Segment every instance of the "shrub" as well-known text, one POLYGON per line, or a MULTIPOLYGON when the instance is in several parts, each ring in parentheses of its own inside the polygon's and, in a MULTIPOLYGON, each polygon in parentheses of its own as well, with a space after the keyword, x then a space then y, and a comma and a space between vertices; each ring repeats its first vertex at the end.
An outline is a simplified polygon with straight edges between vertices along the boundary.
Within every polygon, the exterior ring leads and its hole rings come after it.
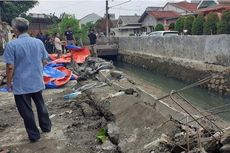
POLYGON ((169 26, 169 30, 175 30, 175 23, 171 23, 169 26))
POLYGON ((175 28, 179 33, 181 33, 183 32, 184 24, 184 17, 181 17, 176 21, 175 28))
POLYGON ((186 16, 184 20, 184 29, 188 30, 187 31, 187 34, 191 34, 192 29, 192 25, 195 18, 193 15, 188 15, 190 16, 186 16))
POLYGON ((202 35, 203 33, 203 29, 204 21, 205 21, 203 16, 199 16, 196 18, 195 19, 193 22, 192 27, 192 34, 195 35, 202 35))
POLYGON ((161 24, 157 24, 155 28, 155 31, 164 31, 164 26, 161 24))
POLYGON ((209 34, 207 35, 212 34, 217 34, 217 23, 219 20, 219 19, 216 13, 210 13, 207 15, 207 19, 204 24, 204 34, 209 34))

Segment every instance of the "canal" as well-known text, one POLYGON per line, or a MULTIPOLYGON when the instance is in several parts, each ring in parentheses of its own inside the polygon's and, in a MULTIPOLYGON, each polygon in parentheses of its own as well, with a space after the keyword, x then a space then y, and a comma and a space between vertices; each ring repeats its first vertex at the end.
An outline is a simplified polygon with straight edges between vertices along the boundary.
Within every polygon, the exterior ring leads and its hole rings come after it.
MULTIPOLYGON (((169 78, 160 74, 157 74, 141 68, 132 65, 119 62, 114 62, 114 63, 118 69, 129 75, 138 79, 150 85, 156 86, 158 88, 164 92, 169 93, 172 89, 176 90, 188 85, 187 83, 177 80, 173 78, 169 78)), ((209 92, 208 90, 195 87, 182 92, 183 96, 187 98, 189 101, 195 105, 204 109, 209 109, 220 106, 225 104, 229 104, 230 102, 230 97, 224 96, 220 96, 214 93, 209 92)), ((225 112, 227 113, 219 114, 220 118, 221 117, 226 120, 230 121, 230 112, 225 112)), ((223 108, 226 109, 230 109, 229 105, 228 108, 223 108)), ((219 110, 221 109, 217 110, 215 111, 221 111, 219 110)))

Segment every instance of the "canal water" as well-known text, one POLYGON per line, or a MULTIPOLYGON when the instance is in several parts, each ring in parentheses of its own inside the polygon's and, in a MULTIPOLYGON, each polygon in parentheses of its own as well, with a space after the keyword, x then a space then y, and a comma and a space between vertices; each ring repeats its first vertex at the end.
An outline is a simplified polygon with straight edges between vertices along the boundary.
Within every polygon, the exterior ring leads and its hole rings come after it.
MULTIPOLYGON (((173 78, 169 78, 160 74, 155 73, 129 64, 119 62, 115 62, 116 67, 120 70, 127 74, 134 76, 146 82, 150 85, 152 84, 152 85, 156 86, 163 91, 167 93, 169 93, 172 89, 174 90, 179 89, 183 87, 188 85, 187 83, 177 80, 173 78)), ((209 109, 220 106, 225 104, 229 104, 230 102, 230 97, 224 96, 220 96, 214 93, 209 92, 208 90, 195 87, 182 92, 182 95, 192 103, 195 105, 200 107, 204 109, 209 109)), ((225 112, 227 113, 219 114, 220 118, 221 117, 226 120, 230 121, 230 112, 225 112)), ((227 107, 223 109, 230 109, 230 106, 227 107)), ((217 110, 215 111, 220 111, 221 109, 217 110)))

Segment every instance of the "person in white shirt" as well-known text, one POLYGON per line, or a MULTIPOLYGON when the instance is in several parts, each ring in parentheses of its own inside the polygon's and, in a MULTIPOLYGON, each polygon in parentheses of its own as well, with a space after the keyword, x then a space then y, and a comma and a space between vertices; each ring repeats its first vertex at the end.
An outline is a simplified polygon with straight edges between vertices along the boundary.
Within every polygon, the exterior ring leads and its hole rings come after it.
POLYGON ((54 36, 54 40, 55 52, 57 53, 57 57, 58 59, 61 55, 62 51, 62 43, 60 39, 60 35, 57 33, 55 33, 54 36))

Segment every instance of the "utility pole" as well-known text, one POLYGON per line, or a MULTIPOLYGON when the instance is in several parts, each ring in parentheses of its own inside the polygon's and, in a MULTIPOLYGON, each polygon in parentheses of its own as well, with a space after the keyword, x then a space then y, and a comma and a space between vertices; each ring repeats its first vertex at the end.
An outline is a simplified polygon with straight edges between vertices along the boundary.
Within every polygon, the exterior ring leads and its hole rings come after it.
POLYGON ((109 9, 108 4, 108 0, 106 0, 106 37, 109 37, 109 16, 108 11, 109 9))
POLYGON ((119 4, 115 5, 109 7, 108 4, 108 0, 106 0, 106 37, 109 37, 109 15, 108 10, 111 8, 122 5, 131 1, 132 0, 128 0, 119 4))

